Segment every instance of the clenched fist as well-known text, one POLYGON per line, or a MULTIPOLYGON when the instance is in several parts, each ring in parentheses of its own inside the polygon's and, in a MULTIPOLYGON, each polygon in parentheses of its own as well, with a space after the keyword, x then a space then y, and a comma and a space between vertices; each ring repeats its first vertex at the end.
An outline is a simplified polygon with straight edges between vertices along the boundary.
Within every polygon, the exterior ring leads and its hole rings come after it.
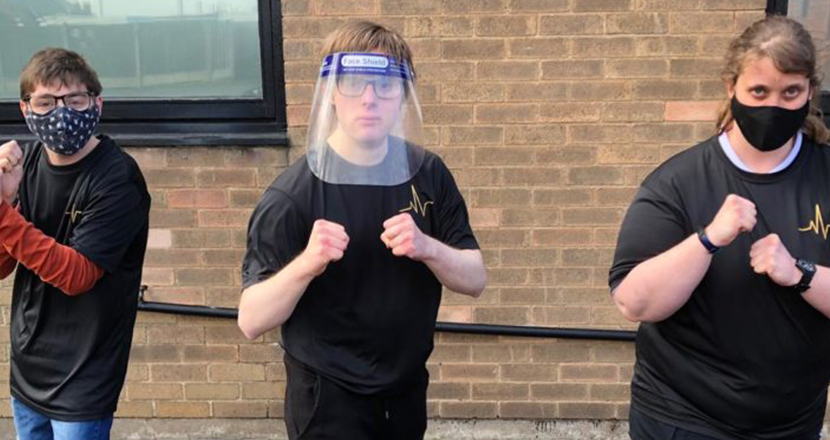
POLYGON ((411 215, 408 213, 403 213, 390 218, 383 223, 384 230, 380 238, 395 256, 404 256, 417 261, 421 261, 431 256, 433 252, 433 240, 419 229, 411 215))
POLYGON ((782 242, 777 234, 770 234, 765 237, 755 242, 752 246, 750 252, 750 263, 756 273, 761 274, 765 274, 777 284, 786 287, 793 286, 798 283, 802 275, 801 271, 795 266, 795 260, 790 254, 782 242))
POLYGON ((16 141, 13 140, 0 145, 0 195, 6 202, 10 203, 15 199, 23 173, 23 168, 22 164, 23 154, 22 150, 16 141))
POLYGON ((343 256, 349 242, 349 238, 343 226, 333 222, 320 219, 315 221, 306 248, 300 256, 310 267, 310 272, 315 276, 322 274, 330 262, 340 260, 343 256))
POLYGON ((748 232, 752 230, 756 223, 756 206, 750 201, 734 194, 729 194, 712 222, 706 227, 705 231, 712 244, 718 247, 723 247, 729 245, 742 232, 748 232))

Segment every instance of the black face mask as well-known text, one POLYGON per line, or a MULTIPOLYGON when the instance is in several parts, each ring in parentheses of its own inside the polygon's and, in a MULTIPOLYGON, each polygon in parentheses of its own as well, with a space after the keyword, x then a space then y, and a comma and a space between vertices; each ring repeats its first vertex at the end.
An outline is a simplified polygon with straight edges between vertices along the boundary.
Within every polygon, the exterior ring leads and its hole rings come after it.
POLYGON ((810 101, 808 100, 803 107, 795 110, 790 110, 775 106, 763 106, 753 107, 742 104, 733 96, 731 103, 731 112, 743 135, 752 146, 758 150, 765 152, 776 150, 785 144, 788 140, 792 138, 803 125, 809 113, 810 101))

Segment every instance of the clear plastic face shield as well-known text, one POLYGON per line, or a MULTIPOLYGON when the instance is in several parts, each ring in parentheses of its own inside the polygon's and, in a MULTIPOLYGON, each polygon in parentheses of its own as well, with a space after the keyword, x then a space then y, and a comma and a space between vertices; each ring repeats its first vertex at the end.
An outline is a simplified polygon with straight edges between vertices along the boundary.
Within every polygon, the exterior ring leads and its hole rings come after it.
POLYGON ((422 116, 414 85, 411 71, 408 64, 386 55, 371 53, 337 53, 327 56, 323 61, 317 83, 310 116, 306 155, 311 171, 322 181, 333 184, 392 186, 407 182, 418 172, 423 160, 422 116))

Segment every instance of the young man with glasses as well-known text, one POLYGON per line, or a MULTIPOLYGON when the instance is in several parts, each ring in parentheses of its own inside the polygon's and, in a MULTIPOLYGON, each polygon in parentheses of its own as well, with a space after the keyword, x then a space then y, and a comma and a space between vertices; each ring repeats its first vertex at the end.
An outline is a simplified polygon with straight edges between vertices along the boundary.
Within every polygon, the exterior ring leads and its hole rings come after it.
POLYGON ((434 328, 443 287, 475 297, 482 293, 487 279, 482 257, 470 226, 466 206, 450 172, 438 157, 422 148, 421 114, 414 86, 411 53, 400 34, 368 21, 345 24, 328 38, 311 114, 305 157, 293 164, 267 189, 251 218, 243 267, 243 291, 239 309, 239 326, 249 339, 281 325, 286 372, 285 421, 289 439, 422 439, 426 428, 427 359, 432 351, 434 328))
POLYGON ((22 145, 10 140, 0 147, 0 277, 5 278, 15 270, 11 315, 10 385, 15 426, 19 440, 89 440, 108 439, 120 391, 124 383, 137 308, 137 297, 147 239, 150 198, 141 172, 134 160, 105 135, 93 136, 102 110, 101 85, 94 70, 76 53, 62 49, 45 49, 33 55, 20 76, 20 110, 37 141, 22 145))

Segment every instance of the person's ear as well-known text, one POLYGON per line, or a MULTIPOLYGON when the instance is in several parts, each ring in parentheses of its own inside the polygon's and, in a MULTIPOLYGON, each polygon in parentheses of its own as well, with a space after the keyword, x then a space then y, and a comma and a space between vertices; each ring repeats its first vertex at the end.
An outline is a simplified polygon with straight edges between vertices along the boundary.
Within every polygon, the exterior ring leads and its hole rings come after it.
POLYGON ((99 116, 100 116, 102 112, 103 102, 103 98, 99 95, 94 98, 95 99, 95 103, 98 108, 99 112, 99 116))
POLYGON ((22 100, 20 100, 19 103, 19 107, 21 112, 25 119, 27 112, 27 103, 22 100))

